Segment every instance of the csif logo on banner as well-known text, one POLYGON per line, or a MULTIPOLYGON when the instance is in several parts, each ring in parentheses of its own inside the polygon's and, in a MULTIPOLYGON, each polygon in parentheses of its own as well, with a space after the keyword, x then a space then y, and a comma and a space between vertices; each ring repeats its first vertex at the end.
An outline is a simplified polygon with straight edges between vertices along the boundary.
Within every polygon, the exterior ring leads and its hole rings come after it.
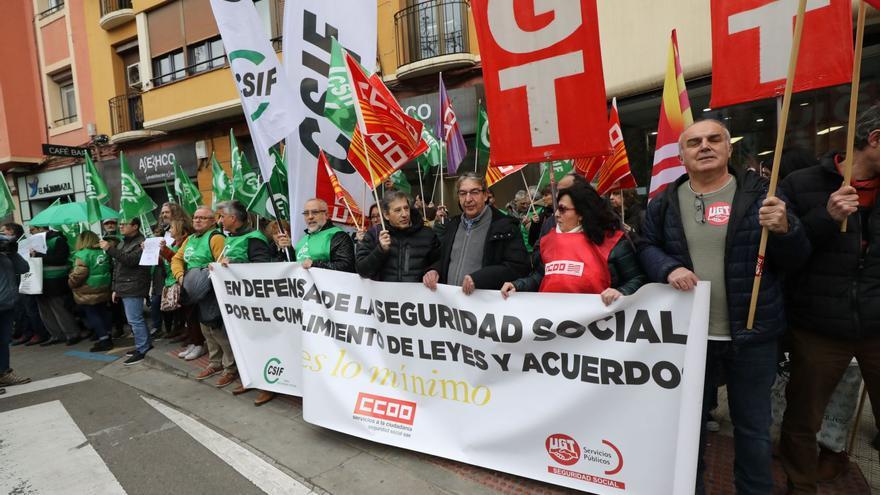
MULTIPOLYGON (((236 69, 234 76, 239 86, 243 98, 260 97, 267 97, 271 96, 272 88, 277 82, 277 72, 275 67, 272 67, 264 71, 248 71, 240 72, 236 69)), ((242 49, 233 51, 229 55, 229 61, 231 65, 234 60, 245 60, 251 63, 258 68, 266 60, 266 56, 258 51, 242 49)), ((249 117, 251 121, 257 121, 270 105, 269 101, 262 101, 252 113, 249 117)))
POLYGON ((264 366, 263 377, 266 383, 273 384, 279 381, 284 371, 281 360, 275 357, 273 357, 268 360, 264 366))

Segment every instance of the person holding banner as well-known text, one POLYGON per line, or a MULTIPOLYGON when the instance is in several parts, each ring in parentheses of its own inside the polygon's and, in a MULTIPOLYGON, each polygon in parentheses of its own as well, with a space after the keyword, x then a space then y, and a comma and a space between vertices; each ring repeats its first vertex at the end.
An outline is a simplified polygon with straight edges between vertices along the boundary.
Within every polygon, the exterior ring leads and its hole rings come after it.
POLYGON ((557 194, 556 227, 541 240, 534 271, 531 275, 503 284, 501 294, 505 299, 517 291, 600 294, 604 304, 609 305, 623 295, 631 295, 646 283, 647 278, 641 268, 634 247, 621 229, 619 220, 593 188, 587 185, 579 184, 562 190, 557 194))
POLYGON ((880 427, 880 285, 880 159, 880 104, 859 113, 856 120, 852 158, 838 153, 827 154, 818 165, 794 172, 783 181, 781 188, 790 199, 792 208, 800 217, 813 248, 806 266, 792 280, 792 285, 798 289, 790 295, 791 378, 786 390, 788 407, 785 412, 781 432, 781 456, 792 493, 816 493, 817 470, 816 435, 821 427, 825 411, 833 392, 853 358, 858 361, 874 413, 876 424, 880 427), (852 184, 844 184, 844 158, 852 159, 852 184), (840 231, 843 221, 847 224, 845 233, 840 231))
POLYGON ((98 339, 89 352, 104 352, 112 349, 113 345, 110 333, 112 325, 110 310, 106 304, 111 298, 111 280, 112 264, 109 257, 99 248, 100 238, 93 231, 84 231, 77 236, 76 251, 73 256, 74 260, 74 265, 69 275, 68 284, 72 290, 75 303, 79 305, 86 320, 98 339))
POLYGON ((43 294, 37 297, 40 318, 53 338, 39 345, 44 346, 65 342, 69 345, 74 345, 81 340, 76 325, 76 321, 69 308, 71 293, 67 283, 70 266, 69 260, 70 254, 70 247, 62 233, 45 227, 31 227, 31 234, 46 232, 47 253, 43 254, 31 250, 31 257, 43 257, 43 294))
POLYGON ((459 176, 456 182, 456 189, 462 214, 449 221, 441 240, 440 258, 423 277, 423 284, 435 291, 438 283, 461 286, 464 293, 469 295, 476 289, 499 290, 505 282, 526 276, 531 268, 518 221, 488 205, 488 190, 484 177, 472 172, 468 172, 459 176))
POLYGON ((305 234, 295 245, 296 260, 302 263, 303 268, 323 268, 336 271, 355 272, 355 264, 354 244, 350 236, 341 229, 328 221, 328 207, 326 202, 318 198, 307 200, 302 213, 306 224, 305 234))
POLYGON ((374 227, 368 231, 364 240, 357 244, 357 272, 362 277, 378 281, 395 282, 419 282, 429 268, 439 257, 439 241, 431 229, 424 226, 419 210, 413 208, 409 195, 399 190, 388 190, 381 200, 381 207, 388 229, 384 230, 374 227))
MULTIPOLYGON (((651 281, 671 284, 676 290, 689 291, 701 280, 711 282, 707 355, 702 418, 706 417, 721 369, 726 377, 729 407, 734 429, 735 461, 733 468, 737 494, 767 494, 773 492, 770 389, 776 377, 777 341, 786 326, 780 271, 795 271, 805 260, 809 242, 797 217, 786 209, 785 198, 767 197, 768 181, 754 173, 741 173, 729 166, 732 149, 730 134, 722 122, 703 119, 686 128, 679 138, 679 152, 687 173, 672 183, 649 204, 639 243, 640 260, 651 281), (747 330, 746 325, 762 226, 767 227, 770 234, 754 329, 747 330)), ((705 444, 705 421, 701 421, 701 441, 695 493, 704 494, 703 474, 705 467, 702 457, 705 444)))
POLYGON ((272 220, 265 228, 265 235, 273 241, 269 245, 270 258, 274 262, 288 262, 296 259, 290 239, 290 224, 285 220, 272 220))

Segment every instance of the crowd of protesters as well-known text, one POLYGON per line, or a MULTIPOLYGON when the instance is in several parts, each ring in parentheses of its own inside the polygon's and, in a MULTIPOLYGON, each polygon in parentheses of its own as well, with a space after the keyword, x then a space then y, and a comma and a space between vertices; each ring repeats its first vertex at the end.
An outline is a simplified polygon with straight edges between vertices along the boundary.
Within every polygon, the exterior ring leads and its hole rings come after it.
MULTIPOLYGON (((571 173, 557 182, 556 190, 518 191, 505 211, 498 209, 483 177, 469 172, 459 176, 454 189, 462 214, 448 219, 445 209, 391 188, 369 210, 364 227, 351 234, 330 222, 327 203, 311 198, 302 207, 306 232, 293 234, 287 221, 272 222, 262 231, 252 228, 247 208, 237 200, 199 209, 190 218, 177 204, 163 204, 155 234, 175 242, 161 242, 160 264, 153 268, 139 265, 144 239, 139 219, 105 223, 103 238, 89 231, 79 235, 72 252, 60 232, 47 231, 47 253, 31 253, 43 258, 43 295, 31 296, 16 293, 17 278, 28 269, 13 247, 23 231, 17 224, 5 225, 0 247, 0 387, 27 381, 10 370, 8 344, 47 346, 63 342, 71 346, 91 336, 93 353, 112 350, 123 320, 130 326, 135 345, 124 365, 140 363, 160 334, 181 344, 180 359, 192 360, 208 354, 209 365, 195 378, 201 381, 220 374, 215 384, 221 388, 237 380, 235 360, 209 279, 210 263, 300 262, 303 267, 355 272, 366 279, 389 282, 420 282, 433 291, 440 284, 459 286, 466 295, 478 289, 499 291, 501 298, 515 298, 518 292, 598 294, 607 306, 650 282, 668 284, 678 291, 691 291, 699 281, 711 281, 705 389, 696 493, 704 493, 702 449, 719 385, 725 383, 735 446, 734 476, 737 494, 772 493, 771 391, 782 356, 789 356, 791 374, 779 450, 792 493, 816 493, 816 482, 831 477, 815 442, 825 408, 851 359, 858 360, 877 422, 880 418, 880 161, 880 105, 861 111, 856 128, 852 185, 843 185, 843 154, 830 153, 819 161, 800 154, 798 167, 788 166, 776 196, 767 197, 768 181, 762 174, 733 167, 731 135, 722 122, 704 119, 686 128, 678 142, 685 173, 645 207, 632 191, 619 191, 602 198, 583 177, 571 173), (769 232, 754 322, 749 330, 747 324, 762 228, 769 232), (150 305, 150 329, 145 315, 145 301, 150 305)), ((260 390, 255 404, 269 402, 274 394, 260 390)))

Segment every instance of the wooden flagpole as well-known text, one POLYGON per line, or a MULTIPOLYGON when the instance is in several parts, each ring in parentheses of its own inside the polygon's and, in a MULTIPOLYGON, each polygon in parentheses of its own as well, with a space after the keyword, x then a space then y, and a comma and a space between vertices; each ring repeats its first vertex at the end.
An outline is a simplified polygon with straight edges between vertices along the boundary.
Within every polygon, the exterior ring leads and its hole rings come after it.
MULTIPOLYGON (((475 173, 478 171, 479 143, 481 139, 480 130, 478 127, 475 142, 475 150, 474 148, 475 154, 474 171, 475 173)), ((481 105, 481 98, 479 98, 477 108, 477 120, 479 123, 479 116, 481 105)))
POLYGON ((530 205, 533 215, 537 216, 538 215, 535 208, 534 203, 534 199, 533 195, 529 193, 529 186, 526 178, 523 171, 521 169, 520 171, 525 187, 525 191, 529 197, 530 201, 530 205))
POLYGON ((420 194, 422 201, 422 211, 423 217, 422 219, 423 223, 427 221, 426 208, 426 203, 427 203, 423 186, 423 182, 421 168, 420 164, 417 163, 416 166, 418 173, 419 184, 420 194))
MULTIPOLYGON (((852 74, 851 92, 847 133, 847 143, 845 159, 843 166, 844 174, 843 186, 851 185, 852 178, 855 132, 860 81, 860 75, 862 54, 864 42, 864 34, 866 19, 866 11, 867 9, 865 0, 860 0, 855 42, 854 59, 852 74)), ((848 217, 841 224, 840 232, 847 232, 848 217)))
MULTIPOLYGON (((791 50, 788 70, 783 98, 782 112, 780 116, 772 168, 767 195, 768 198, 775 196, 779 173, 780 163, 790 108, 793 89, 793 85, 803 30, 805 12, 807 0, 799 0, 794 36, 791 50)), ((762 277, 767 243, 769 234, 767 227, 763 227, 762 229, 747 323, 747 330, 753 330, 758 296, 762 277)))
POLYGON ((371 164, 369 154, 366 143, 367 135, 362 132, 361 136, 362 140, 363 150, 365 154, 371 183, 369 186, 373 193, 374 198, 376 201, 377 208, 380 218, 382 230, 386 230, 384 219, 379 201, 378 194, 376 190, 374 173, 371 164))

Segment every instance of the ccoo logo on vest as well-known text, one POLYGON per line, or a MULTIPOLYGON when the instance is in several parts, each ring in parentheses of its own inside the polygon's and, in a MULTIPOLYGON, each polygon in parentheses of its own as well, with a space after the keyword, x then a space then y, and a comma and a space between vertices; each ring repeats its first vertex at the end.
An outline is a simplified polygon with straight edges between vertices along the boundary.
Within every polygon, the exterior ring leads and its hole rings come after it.
POLYGON ((273 357, 268 360, 264 366, 263 375, 265 382, 269 384, 273 384, 279 381, 284 371, 281 361, 277 357, 273 357))
MULTIPOLYGON (((234 76, 239 85, 240 92, 244 98, 261 97, 268 98, 271 94, 272 88, 277 82, 276 68, 272 67, 267 70, 259 70, 260 65, 266 60, 266 56, 260 52, 252 50, 243 49, 234 51, 229 54, 230 66, 234 60, 244 60, 254 65, 255 69, 239 72, 240 68, 236 69, 233 65, 234 76)), ((257 121, 269 106, 269 101, 261 101, 250 115, 251 121, 257 121)))

